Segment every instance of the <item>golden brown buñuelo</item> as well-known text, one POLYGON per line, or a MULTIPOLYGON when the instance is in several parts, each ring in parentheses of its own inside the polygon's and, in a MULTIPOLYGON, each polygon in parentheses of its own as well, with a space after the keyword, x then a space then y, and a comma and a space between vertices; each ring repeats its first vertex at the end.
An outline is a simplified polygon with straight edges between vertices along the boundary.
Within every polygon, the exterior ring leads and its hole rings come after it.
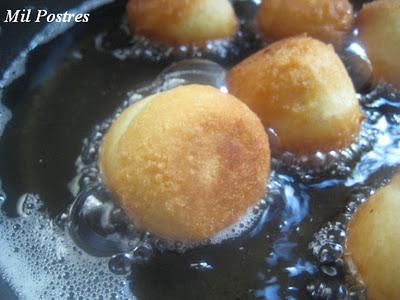
POLYGON ((232 6, 229 0, 130 0, 127 5, 127 10, 129 22, 132 31, 136 33, 161 42, 171 45, 192 44, 201 45, 210 40, 233 37, 238 29, 238 21, 232 6))
POLYGON ((373 79, 376 84, 380 81, 388 82, 400 89, 400 61, 399 57, 400 53, 400 0, 381 0, 365 4, 359 13, 355 23, 359 33, 358 37, 365 49, 373 67, 373 79))
POLYGON ((350 33, 353 25, 353 11, 352 6, 348 0, 321 0, 317 1, 313 0, 263 0, 257 12, 257 21, 259 29, 266 37, 277 39, 290 37, 305 33, 312 37, 316 38, 327 43, 331 43, 338 48, 344 45, 346 33, 350 33))
POLYGON ((400 256, 399 252, 400 246, 400 174, 397 174, 387 186, 382 188, 357 209, 350 222, 347 230, 346 253, 347 262, 349 263, 353 272, 360 277, 366 285, 367 291, 367 298, 370 300, 395 300, 400 299, 400 256))
POLYGON ((280 141, 279 153, 290 152, 299 155, 311 155, 318 151, 326 152, 341 149, 350 145, 359 133, 362 116, 359 104, 353 84, 342 62, 331 46, 312 38, 304 36, 300 36, 279 41, 249 57, 230 70, 227 76, 228 91, 245 102, 261 119, 265 127, 272 128, 277 134, 280 141))
POLYGON ((128 215, 134 223, 160 237, 171 240, 196 241, 207 239, 235 222, 263 197, 270 166, 270 154, 267 136, 259 119, 247 106, 233 96, 208 86, 189 85, 179 87, 147 98, 132 105, 121 114, 106 135, 101 145, 100 162, 101 171, 107 185, 117 198, 128 215))

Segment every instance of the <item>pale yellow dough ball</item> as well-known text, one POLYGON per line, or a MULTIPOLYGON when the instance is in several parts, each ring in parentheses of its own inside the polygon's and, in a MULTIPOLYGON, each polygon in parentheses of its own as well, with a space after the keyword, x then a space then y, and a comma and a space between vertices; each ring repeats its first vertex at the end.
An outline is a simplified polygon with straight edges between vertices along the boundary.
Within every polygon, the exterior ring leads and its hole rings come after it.
POLYGON ((274 129, 280 141, 278 152, 290 152, 300 155, 308 155, 320 151, 325 152, 344 148, 350 145, 359 132, 362 117, 358 100, 351 80, 342 62, 332 47, 312 38, 304 36, 294 37, 277 42, 249 57, 229 71, 227 78, 229 92, 245 102, 261 119, 265 127, 274 129))
POLYGON ((117 119, 102 141, 100 156, 100 168, 106 183, 133 222, 145 230, 149 231, 159 237, 170 240, 191 241, 201 241, 209 238, 235 222, 263 197, 270 164, 270 155, 268 139, 260 120, 246 105, 232 96, 212 87, 197 85, 189 85, 176 88, 147 98, 130 106, 117 119))
POLYGON ((395 300, 400 299, 400 188, 400 174, 393 179, 389 185, 381 189, 358 208, 349 225, 347 235, 346 253, 347 259, 354 272, 358 274, 366 285, 367 291, 367 298, 370 300, 395 300))
POLYGON ((331 43, 338 47, 343 44, 345 35, 351 30, 353 23, 353 9, 348 0, 263 0, 259 8, 257 16, 257 23, 262 33, 267 37, 278 39, 289 37, 305 33, 313 37, 321 40, 327 43, 331 43))
POLYGON ((164 43, 171 45, 192 44, 201 45, 210 40, 220 39, 232 37, 236 32, 238 28, 238 21, 233 8, 229 0, 130 0, 127 5, 127 10, 130 27, 133 32, 164 43))
POLYGON ((399 57, 400 53, 400 0, 382 0, 378 1, 374 1, 363 6, 362 10, 360 11, 356 20, 356 25, 359 32, 359 39, 365 48, 368 56, 371 61, 373 69, 373 78, 375 82, 382 81, 388 82, 400 89, 400 61, 399 57))

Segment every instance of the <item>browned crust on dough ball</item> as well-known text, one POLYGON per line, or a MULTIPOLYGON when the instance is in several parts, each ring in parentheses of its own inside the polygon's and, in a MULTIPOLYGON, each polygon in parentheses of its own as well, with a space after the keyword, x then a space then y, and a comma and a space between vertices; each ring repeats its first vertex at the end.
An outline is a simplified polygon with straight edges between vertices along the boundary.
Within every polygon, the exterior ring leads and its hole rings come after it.
POLYGON ((109 150, 113 127, 107 134, 102 144, 100 163, 104 178, 132 220, 143 228, 163 238, 174 240, 200 241, 208 238, 235 222, 253 205, 263 196, 267 176, 269 172, 270 158, 268 140, 260 120, 242 103, 234 97, 209 86, 191 85, 176 88, 158 95, 141 110, 131 123, 114 149, 109 150))
POLYGON ((373 67, 373 80, 375 84, 381 81, 386 81, 400 88, 400 62, 399 58, 400 50, 400 0, 380 0, 365 4, 358 14, 356 21, 356 26, 359 32, 359 39, 365 48, 373 67))
POLYGON ((129 22, 132 31, 136 33, 161 42, 171 45, 192 44, 201 45, 210 40, 226 38, 233 36, 236 32, 238 28, 238 22, 231 5, 227 0, 219 0, 221 9, 225 9, 225 11, 215 11, 214 19, 209 18, 203 7, 216 0, 130 0, 127 5, 127 10, 129 22), (187 20, 193 19, 200 20, 203 12, 204 15, 204 26, 194 25, 187 20), (220 20, 217 16, 221 16, 220 20))
POLYGON ((249 57, 229 71, 227 78, 229 92, 236 96, 247 104, 261 119, 265 127, 274 129, 278 135, 281 143, 279 152, 287 151, 301 155, 309 155, 319 151, 327 152, 344 148, 350 145, 359 132, 362 117, 359 105, 353 85, 341 61, 331 46, 311 38, 301 36, 277 42, 249 57))
POLYGON ((351 30, 353 23, 353 10, 352 6, 348 0, 322 0, 318 1, 304 0, 264 0, 260 6, 257 15, 257 23, 262 33, 267 37, 278 39, 289 37, 305 33, 313 37, 321 40, 327 43, 331 43, 338 47, 342 46, 345 35, 351 30))
POLYGON ((346 251, 345 255, 348 263, 352 266, 352 270, 356 276, 361 278, 366 285, 367 289, 367 298, 373 300, 395 300, 400 298, 400 287, 399 283, 400 273, 400 257, 398 253, 400 246, 400 239, 399 235, 400 227, 399 215, 400 207, 400 175, 398 174, 392 180, 390 184, 382 188, 357 209, 356 213, 352 217, 347 230, 346 251))

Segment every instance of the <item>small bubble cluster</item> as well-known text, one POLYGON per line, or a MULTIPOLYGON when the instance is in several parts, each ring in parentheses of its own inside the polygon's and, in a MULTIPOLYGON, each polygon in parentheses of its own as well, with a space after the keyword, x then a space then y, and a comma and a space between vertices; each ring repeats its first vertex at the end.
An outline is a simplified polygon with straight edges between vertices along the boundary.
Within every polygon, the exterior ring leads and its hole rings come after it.
POLYGON ((314 234, 314 239, 309 245, 310 250, 319 263, 319 270, 327 280, 317 280, 311 283, 306 287, 313 299, 325 299, 323 300, 338 299, 348 300, 355 299, 365 299, 365 287, 357 278, 352 275, 351 266, 347 264, 345 249, 347 225, 358 207, 374 194, 378 187, 366 186, 360 186, 354 190, 345 208, 344 212, 337 217, 336 221, 329 223, 314 234))
POLYGON ((36 212, 37 211, 42 207, 42 203, 38 195, 34 195, 29 193, 22 195, 17 201, 17 212, 20 216, 25 217, 29 216, 36 212))
POLYGON ((365 290, 357 287, 355 288, 349 288, 341 284, 334 282, 329 282, 329 283, 319 280, 312 283, 307 286, 307 290, 312 298, 312 299, 325 300, 365 300, 366 298, 365 294, 365 290))
POLYGON ((100 124, 96 125, 90 135, 84 140, 81 154, 76 161, 76 175, 69 185, 70 190, 76 199, 66 212, 60 215, 59 220, 67 215, 67 226, 71 235, 78 245, 87 252, 97 256, 111 257, 109 263, 110 270, 116 274, 128 274, 133 263, 145 263, 154 256, 155 252, 169 250, 180 252, 207 243, 220 243, 225 240, 238 236, 244 232, 249 230, 252 226, 267 209, 268 205, 267 200, 262 200, 253 207, 249 208, 246 214, 236 223, 220 232, 209 240, 194 244, 186 242, 162 240, 155 237, 151 234, 138 229, 129 219, 103 183, 98 166, 98 160, 99 150, 102 138, 112 123, 126 107, 137 101, 155 93, 170 89, 181 84, 196 83, 209 84, 221 89, 225 87, 224 76, 226 71, 215 63, 204 60, 184 60, 167 68, 153 83, 139 90, 128 92, 128 99, 121 104, 110 117, 100 124))
POLYGON ((287 152, 284 153, 278 157, 274 158, 273 162, 276 166, 277 169, 285 169, 297 175, 305 182, 311 182, 325 176, 334 177, 344 177, 350 174, 356 161, 360 158, 362 154, 366 152, 372 148, 378 137, 379 132, 374 126, 373 120, 368 118, 363 121, 359 135, 353 143, 347 148, 339 150, 333 150, 326 153, 318 151, 312 155, 299 157, 293 153, 287 152))
MULTIPOLYGON (((278 223, 265 238, 271 244, 266 253, 264 270, 256 276, 267 286, 254 292, 257 297, 290 298, 300 290, 306 289, 312 299, 365 299, 365 289, 348 273, 345 256, 346 225, 359 205, 375 192, 378 186, 365 186, 369 177, 384 166, 400 166, 400 94, 391 86, 383 84, 360 98, 365 116, 360 136, 348 149, 326 153, 317 153, 311 158, 297 158, 288 152, 279 158, 274 158, 273 165, 274 170, 281 168, 286 172, 273 171, 268 184, 268 196, 251 209, 244 219, 214 238, 215 243, 237 236, 245 231, 252 237, 262 234, 264 230, 278 223), (316 233, 308 248, 315 260, 299 258, 305 248, 297 237, 303 236, 302 225, 312 219, 309 207, 312 200, 302 186, 315 181, 323 188, 340 184, 346 187, 356 188, 343 213, 316 233), (305 286, 296 285, 286 288, 285 284, 299 277, 308 282, 305 286), (276 274, 279 270, 286 272, 283 279, 276 274), (286 176, 287 169, 297 176, 286 176)), ((69 188, 76 199, 70 207, 52 220, 43 210, 43 203, 38 195, 30 193, 21 194, 17 202, 18 217, 10 218, 0 211, 0 273, 20 299, 135 299, 127 278, 134 264, 148 264, 159 251, 172 250, 182 252, 193 246, 177 241, 164 241, 137 229, 128 219, 103 184, 97 165, 99 146, 103 136, 114 120, 127 106, 153 93, 163 91, 176 86, 193 82, 213 85, 227 92, 224 82, 225 70, 217 64, 200 60, 191 60, 176 64, 167 70, 149 86, 129 93, 126 99, 107 120, 96 126, 84 142, 82 152, 76 163, 77 176, 71 181, 69 188)), ((184 46, 172 49, 129 34, 125 19, 117 32, 103 32, 95 37, 95 47, 100 51, 108 53, 121 60, 131 58, 146 59, 158 62, 189 57, 212 58, 218 60, 236 59, 247 51, 251 52, 267 43, 259 36, 250 22, 241 21, 241 29, 233 39, 210 42, 204 47, 184 46)), ((61 27, 46 27, 45 31, 36 37, 7 71, 0 83, 1 90, 23 73, 28 52, 69 28, 61 27)), ((370 66, 363 58, 363 66, 350 52, 359 52, 357 45, 350 45, 342 57, 355 82, 357 89, 364 89, 369 78, 370 66)), ((190 263, 190 269, 209 273, 218 268, 218 263, 197 259, 190 263)), ((6 123, 11 117, 11 113, 0 102, 0 136, 6 123)), ((85 2, 79 11, 92 9, 111 0, 93 0, 85 2)), ((82 59, 82 53, 77 50, 71 54, 76 61, 82 59)), ((6 194, 0 190, 0 207, 6 200, 6 194)), ((246 247, 240 247, 241 251, 246 251, 246 247)))
MULTIPOLYGON (((182 84, 206 82, 223 90, 225 70, 216 64, 203 60, 187 60, 169 67, 151 84, 139 90, 128 93, 128 97, 107 120, 96 126, 88 138, 84 140, 83 150, 77 161, 77 175, 70 185, 71 190, 77 198, 69 212, 69 228, 76 242, 87 251, 97 251, 96 255, 109 256, 109 269, 116 274, 128 274, 135 263, 145 263, 152 258, 157 251, 171 250, 181 252, 201 244, 191 245, 177 241, 158 240, 149 233, 139 230, 131 223, 103 184, 97 165, 99 146, 103 136, 113 121, 127 106, 149 95, 169 89, 182 84), (107 250, 100 254, 97 249, 107 250)), ((301 182, 306 183, 317 179, 341 177, 345 178, 344 184, 351 186, 363 182, 376 168, 371 167, 371 154, 380 151, 391 151, 400 139, 397 128, 398 120, 381 112, 382 105, 393 105, 386 89, 378 89, 360 98, 366 118, 363 123, 360 135, 353 145, 346 149, 327 153, 316 153, 315 158, 298 158, 286 153, 279 159, 274 157, 273 168, 279 171, 283 168, 292 171, 300 177, 301 182), (390 142, 382 141, 382 136, 390 134, 390 142)), ((317 234, 314 241, 310 244, 310 248, 320 264, 319 272, 331 280, 310 283, 308 290, 314 299, 353 299, 354 295, 361 295, 362 288, 355 284, 356 288, 336 281, 347 270, 344 258, 345 224, 359 203, 374 191, 365 187, 354 194, 353 201, 349 202, 342 220, 330 223, 317 234)), ((250 208, 247 214, 239 222, 224 230, 207 242, 218 243, 237 236, 248 230, 252 236, 260 230, 267 219, 269 207, 279 199, 284 201, 284 214, 279 228, 282 233, 287 232, 308 215, 308 195, 297 195, 291 178, 277 172, 272 172, 268 186, 268 196, 254 207, 250 208)), ((277 249, 293 247, 286 239, 279 239, 276 243, 277 249)), ((313 273, 314 267, 307 268, 298 262, 296 272, 303 269, 313 273)), ((372 154, 372 156, 381 166, 389 161, 372 154)), ((280 254, 274 253, 268 260, 272 265, 280 254)), ((398 93, 390 91, 389 95, 396 99, 398 93)), ((400 163, 399 157, 395 162, 400 163)))
MULTIPOLYGON (((238 9, 240 24, 240 28, 234 37, 216 40, 210 40, 204 45, 198 46, 193 44, 189 44, 172 47, 139 35, 133 35, 129 29, 127 17, 123 16, 121 20, 120 25, 116 30, 100 32, 94 39, 94 43, 97 50, 108 53, 119 60, 134 59, 143 59, 156 62, 181 60, 191 58, 201 58, 222 61, 230 60, 236 58, 245 53, 262 47, 265 43, 262 37, 258 34, 254 24, 248 20, 244 20, 244 16, 240 16, 242 10, 238 9)), ((234 1, 234 5, 241 6, 245 2, 247 11, 255 8, 257 4, 251 1, 234 1)))
POLYGON ((399 149, 400 141, 400 119, 397 112, 389 114, 385 113, 385 108, 399 109, 400 93, 388 85, 384 84, 379 86, 368 94, 360 96, 360 101, 365 117, 361 125, 361 130, 355 142, 346 149, 331 151, 327 153, 317 152, 313 155, 299 157, 291 153, 286 152, 279 157, 275 157, 273 160, 274 167, 279 170, 286 170, 297 176, 304 182, 311 183, 316 182, 322 178, 347 178, 346 186, 353 185, 364 182, 367 177, 384 165, 393 166, 400 163, 399 149))
POLYGON ((337 274, 337 270, 333 271, 326 268, 329 267, 339 267, 343 266, 344 242, 346 237, 345 224, 338 222, 332 223, 328 223, 328 225, 315 234, 314 241, 309 245, 313 253, 318 259, 323 268, 323 271, 326 275, 330 275, 331 271, 337 274), (324 271, 328 269, 328 274, 324 271))
POLYGON ((0 239, 2 247, 2 255, 0 255, 0 273, 16 293, 19 298, 26 299, 135 299, 128 287, 126 278, 108 272, 108 260, 103 258, 95 257, 87 254, 79 248, 66 232, 60 229, 46 214, 39 211, 43 204, 36 194, 24 194, 19 201, 21 217, 16 219, 7 217, 0 211, 0 239))

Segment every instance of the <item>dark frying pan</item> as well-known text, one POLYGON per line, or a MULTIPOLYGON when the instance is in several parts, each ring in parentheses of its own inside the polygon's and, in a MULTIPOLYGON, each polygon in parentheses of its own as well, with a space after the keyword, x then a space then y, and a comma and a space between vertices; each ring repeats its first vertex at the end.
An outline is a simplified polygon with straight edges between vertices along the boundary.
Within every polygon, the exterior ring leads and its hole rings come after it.
MULTIPOLYGON (((24 74, 4 89, 3 101, 13 114, 0 140, 0 178, 8 200, 3 208, 9 217, 17 217, 15 200, 24 192, 29 191, 39 195, 44 202, 45 210, 54 218, 69 204, 74 200, 67 186, 75 172, 75 159, 81 151, 83 139, 89 135, 93 126, 109 116, 125 97, 127 92, 151 81, 173 61, 153 61, 136 59, 121 61, 93 50, 88 38, 103 30, 116 27, 124 11, 125 1, 116 1, 111 4, 98 8, 92 12, 89 24, 76 25, 47 43, 40 45, 29 54, 24 74), (80 50, 85 59, 76 58, 75 49, 80 50)), ((205 247, 180 254, 169 252, 156 256, 151 263, 135 265, 127 280, 139 299, 252 299, 269 297, 276 300, 274 290, 266 287, 266 269, 265 262, 275 246, 285 253, 284 244, 273 243, 282 218, 282 207, 273 207, 267 226, 250 239, 244 237, 216 246, 205 247), (206 258, 216 269, 210 273, 187 267, 206 258)), ((300 192, 315 200, 309 202, 308 217, 298 224, 304 234, 296 238, 301 254, 292 260, 314 261, 316 269, 318 264, 308 249, 308 244, 315 232, 342 213, 348 199, 354 193, 352 189, 340 184, 327 187, 304 186, 295 180, 300 192)), ((46 24, 8 24, 1 22, 0 43, 0 78, 4 75, 13 60, 27 47, 34 36, 43 29, 46 24)), ((299 278, 289 278, 286 273, 290 263, 278 259, 270 270, 285 291, 280 294, 289 297, 291 286, 298 299, 310 299, 306 288, 313 279, 310 274, 299 278)), ((78 6, 85 1, 79 0, 19 0, 7 1, 0 2, 0 21, 4 20, 7 9, 20 9, 26 7, 45 8, 53 12, 62 12, 78 6)), ((392 174, 395 168, 386 168, 373 174, 370 182, 381 182, 392 174)), ((0 299, 17 299, 4 281, 0 281, 0 299)), ((366 1, 352 1, 356 8, 366 1)), ((222 65, 228 66, 233 63, 220 61, 222 65)), ((319 278, 327 277, 322 272, 319 278)))
MULTIPOLYGON (((35 1, 19 0, 17 1, 2 1, 0 4, 0 16, 1 22, 0 29, 1 27, 0 36, 0 75, 4 72, 11 62, 27 45, 34 35, 41 30, 45 24, 7 24, 2 22, 6 16, 6 11, 9 9, 13 10, 31 6, 41 5, 41 6, 50 8, 60 12, 76 5, 82 1, 67 0, 65 1, 35 1)), ((0 279, 0 299, 17 299, 14 293, 4 281, 0 279)))

